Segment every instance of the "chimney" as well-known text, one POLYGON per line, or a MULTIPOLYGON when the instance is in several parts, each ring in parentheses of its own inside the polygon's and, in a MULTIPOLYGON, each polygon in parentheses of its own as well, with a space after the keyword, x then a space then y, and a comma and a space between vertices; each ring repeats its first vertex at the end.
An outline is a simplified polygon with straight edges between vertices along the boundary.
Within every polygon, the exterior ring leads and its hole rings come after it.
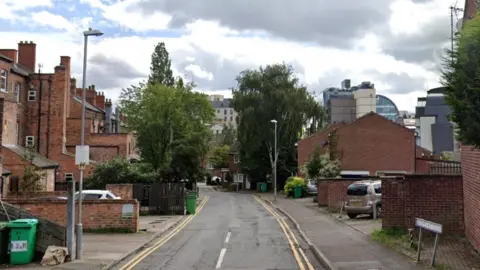
POLYGON ((13 60, 14 63, 17 63, 17 50, 15 49, 0 49, 0 54, 1 54, 13 60))
POLYGON ((119 129, 121 121, 120 119, 121 117, 119 108, 118 105, 115 109, 115 116, 117 121, 116 121, 114 133, 119 133, 119 129))
POLYGON ((75 78, 71 78, 70 81, 70 92, 72 95, 76 95, 76 88, 77 90, 76 84, 76 80, 75 78))
POLYGON ((105 109, 105 99, 104 92, 99 92, 97 96, 95 98, 96 106, 102 109, 105 109))
POLYGON ((18 63, 22 65, 28 69, 32 72, 35 72, 36 62, 36 44, 31 41, 30 42, 24 41, 25 42, 20 41, 18 44, 18 63))
POLYGON ((86 90, 86 102, 91 103, 89 104, 96 105, 94 104, 95 100, 95 92, 93 84, 92 86, 88 86, 88 88, 86 90))
POLYGON ((105 133, 112 133, 112 122, 111 118, 112 114, 112 103, 110 99, 106 99, 105 102, 105 122, 104 127, 105 133))

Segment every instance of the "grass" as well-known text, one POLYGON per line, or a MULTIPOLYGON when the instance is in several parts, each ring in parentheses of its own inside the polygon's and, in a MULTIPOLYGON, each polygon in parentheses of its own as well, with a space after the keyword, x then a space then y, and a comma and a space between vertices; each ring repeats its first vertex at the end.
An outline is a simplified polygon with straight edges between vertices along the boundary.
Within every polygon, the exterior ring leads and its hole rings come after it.
POLYGON ((408 235, 404 229, 396 228, 392 229, 387 229, 375 230, 373 231, 371 236, 374 241, 384 244, 392 248, 396 248, 400 246, 398 245, 404 246, 404 245, 409 243, 409 240, 408 235))

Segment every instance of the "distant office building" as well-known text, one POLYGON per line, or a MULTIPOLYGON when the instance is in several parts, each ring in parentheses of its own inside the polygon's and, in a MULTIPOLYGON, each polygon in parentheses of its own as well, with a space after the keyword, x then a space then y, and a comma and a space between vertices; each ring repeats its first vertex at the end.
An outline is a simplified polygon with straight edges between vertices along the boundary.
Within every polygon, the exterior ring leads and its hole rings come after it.
POLYGON ((222 95, 209 95, 209 99, 216 111, 216 115, 214 123, 211 128, 214 134, 221 134, 223 130, 223 125, 232 125, 235 129, 237 126, 237 119, 238 115, 237 113, 230 104, 232 99, 226 98, 222 95))
POLYGON ((395 122, 399 121, 399 112, 397 106, 388 97, 381 95, 377 95, 374 85, 368 81, 364 82, 357 86, 350 87, 350 80, 344 80, 342 83, 342 89, 333 87, 325 89, 323 93, 323 103, 326 110, 329 123, 350 122, 368 113, 373 111, 381 115, 390 120, 395 122))
POLYGON ((444 96, 445 88, 441 87, 429 90, 426 97, 419 97, 417 101, 416 112, 416 128, 419 145, 437 154, 446 151, 453 152, 457 150, 456 147, 457 144, 454 138, 454 133, 453 126, 448 117, 451 112, 450 107, 445 103, 444 96))

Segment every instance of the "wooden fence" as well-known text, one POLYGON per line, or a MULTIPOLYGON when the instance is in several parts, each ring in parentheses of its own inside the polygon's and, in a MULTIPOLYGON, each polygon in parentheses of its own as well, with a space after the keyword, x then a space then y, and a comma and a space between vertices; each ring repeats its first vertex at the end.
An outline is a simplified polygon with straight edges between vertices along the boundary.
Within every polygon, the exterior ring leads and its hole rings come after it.
POLYGON ((148 212, 149 214, 172 215, 181 215, 185 214, 185 197, 186 189, 184 183, 155 183, 150 185, 138 184, 133 184, 133 198, 139 200, 142 212, 148 212))
POLYGON ((3 208, 0 204, 0 221, 8 221, 8 216, 11 220, 20 219, 24 219, 26 218, 31 219, 33 218, 38 220, 36 240, 36 250, 39 252, 44 253, 48 247, 48 246, 52 245, 66 247, 66 228, 63 226, 53 222, 46 219, 36 217, 31 214, 25 210, 19 207, 3 202, 3 208))

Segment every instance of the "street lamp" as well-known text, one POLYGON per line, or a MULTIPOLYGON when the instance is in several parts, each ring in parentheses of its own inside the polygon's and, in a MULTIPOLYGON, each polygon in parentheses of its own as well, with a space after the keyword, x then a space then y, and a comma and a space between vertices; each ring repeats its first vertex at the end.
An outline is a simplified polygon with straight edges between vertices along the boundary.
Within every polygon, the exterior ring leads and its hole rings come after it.
MULTIPOLYGON (((87 55, 88 36, 102 36, 103 32, 89 28, 88 30, 83 32, 84 38, 84 50, 83 69, 82 92, 82 104, 81 127, 81 146, 85 146, 85 118, 86 82, 87 55)), ((80 178, 79 183, 78 222, 76 226, 77 235, 76 242, 76 259, 81 259, 82 255, 82 240, 83 236, 82 219, 82 209, 83 197, 82 199, 84 169, 85 167, 85 163, 80 164, 80 178)), ((89 155, 86 155, 87 160, 89 155)))
POLYGON ((277 151, 277 120, 273 119, 270 122, 274 124, 274 157, 273 172, 274 190, 274 202, 276 202, 277 196, 277 156, 278 158, 277 151))

